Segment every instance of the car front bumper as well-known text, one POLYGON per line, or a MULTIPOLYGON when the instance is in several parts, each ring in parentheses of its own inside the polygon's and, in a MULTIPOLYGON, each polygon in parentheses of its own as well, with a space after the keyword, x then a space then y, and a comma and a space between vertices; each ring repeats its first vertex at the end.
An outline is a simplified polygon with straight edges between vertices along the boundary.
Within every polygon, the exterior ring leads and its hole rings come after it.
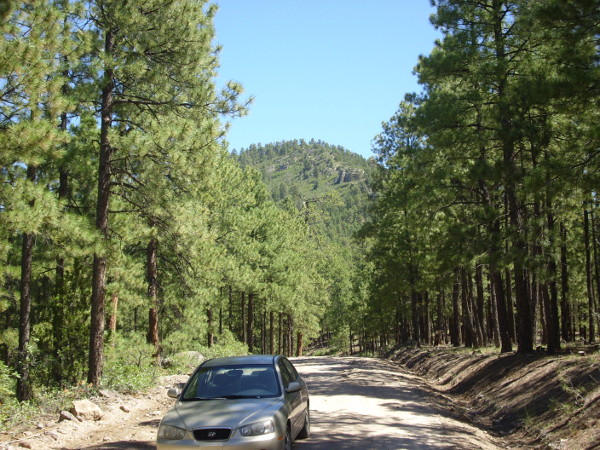
POLYGON ((233 436, 226 441, 197 441, 192 437, 187 436, 181 440, 176 440, 157 439, 157 450, 174 450, 197 449, 205 449, 214 450, 218 449, 227 450, 280 450, 284 448, 284 436, 279 436, 276 432, 271 434, 259 436, 245 437, 238 435, 233 436))

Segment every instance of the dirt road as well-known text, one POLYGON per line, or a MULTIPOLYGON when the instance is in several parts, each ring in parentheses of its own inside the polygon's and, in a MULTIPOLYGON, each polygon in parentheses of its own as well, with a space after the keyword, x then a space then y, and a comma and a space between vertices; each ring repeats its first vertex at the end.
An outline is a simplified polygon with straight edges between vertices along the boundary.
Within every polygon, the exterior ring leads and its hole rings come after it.
POLYGON ((405 372, 395 365, 378 359, 362 358, 297 358, 294 363, 307 382, 310 390, 312 428, 310 440, 296 442, 295 449, 304 450, 371 449, 375 450, 410 449, 498 449, 491 437, 481 430, 451 418, 446 407, 439 405, 438 400, 425 389, 419 378, 405 372))
MULTIPOLYGON (((343 449, 381 450, 386 449, 496 449, 493 439, 481 430, 451 418, 446 405, 440 405, 440 399, 429 393, 419 378, 407 373, 392 363, 370 358, 341 358, 320 357, 293 359, 295 365, 306 380, 310 390, 312 427, 311 436, 308 440, 295 442, 294 448, 298 450, 343 449)), ((106 399, 100 405, 105 413, 103 419, 95 422, 51 422, 34 426, 25 434, 0 434, 0 449, 44 449, 81 450, 153 449, 157 426, 162 415, 174 402, 166 396, 166 387, 186 378, 174 376, 162 381, 162 385, 143 395, 106 399)))

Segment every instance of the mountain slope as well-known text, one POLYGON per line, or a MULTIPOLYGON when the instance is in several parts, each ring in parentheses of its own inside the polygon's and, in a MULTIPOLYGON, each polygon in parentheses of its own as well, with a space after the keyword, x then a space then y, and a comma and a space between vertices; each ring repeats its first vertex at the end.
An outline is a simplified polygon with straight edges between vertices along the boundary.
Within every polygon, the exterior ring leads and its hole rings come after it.
POLYGON ((273 199, 277 202, 292 201, 300 211, 304 211, 308 220, 315 226, 321 227, 326 236, 335 242, 346 243, 364 222, 368 214, 367 207, 371 194, 368 183, 374 167, 374 163, 339 146, 335 146, 319 141, 294 140, 263 145, 257 144, 241 150, 237 158, 242 166, 251 166, 261 173, 264 181, 273 199))

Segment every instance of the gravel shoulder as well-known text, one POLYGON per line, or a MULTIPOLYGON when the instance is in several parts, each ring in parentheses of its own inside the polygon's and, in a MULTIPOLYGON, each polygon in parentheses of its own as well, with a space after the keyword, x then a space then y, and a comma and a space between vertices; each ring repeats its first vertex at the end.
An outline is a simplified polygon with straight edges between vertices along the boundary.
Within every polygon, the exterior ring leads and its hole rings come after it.
MULTIPOLYGON (((500 448, 499 443, 484 431, 459 419, 449 401, 429 390, 423 380, 395 364, 375 358, 331 357, 293 358, 294 363, 307 382, 311 395, 311 407, 312 430, 310 439, 295 442, 294 448, 303 450, 320 449, 413 449, 446 448, 491 449, 500 448)), ((60 449, 64 450, 87 449, 154 449, 157 427, 162 416, 174 401, 166 396, 166 389, 186 379, 185 375, 161 378, 158 386, 143 394, 131 396, 117 395, 113 397, 94 400, 104 412, 102 420, 79 422, 68 421, 44 423, 32 426, 27 432, 16 435, 8 433, 0 434, 0 449, 60 449)))

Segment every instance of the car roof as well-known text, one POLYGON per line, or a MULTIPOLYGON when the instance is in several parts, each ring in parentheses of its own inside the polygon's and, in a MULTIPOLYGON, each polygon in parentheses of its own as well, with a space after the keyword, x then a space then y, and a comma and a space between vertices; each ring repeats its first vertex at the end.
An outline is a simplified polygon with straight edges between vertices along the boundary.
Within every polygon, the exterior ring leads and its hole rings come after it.
POLYGON ((242 356, 223 357, 216 358, 205 361, 202 365, 204 367, 212 367, 221 366, 254 364, 263 365, 273 365, 275 360, 278 357, 275 355, 246 355, 242 356))

